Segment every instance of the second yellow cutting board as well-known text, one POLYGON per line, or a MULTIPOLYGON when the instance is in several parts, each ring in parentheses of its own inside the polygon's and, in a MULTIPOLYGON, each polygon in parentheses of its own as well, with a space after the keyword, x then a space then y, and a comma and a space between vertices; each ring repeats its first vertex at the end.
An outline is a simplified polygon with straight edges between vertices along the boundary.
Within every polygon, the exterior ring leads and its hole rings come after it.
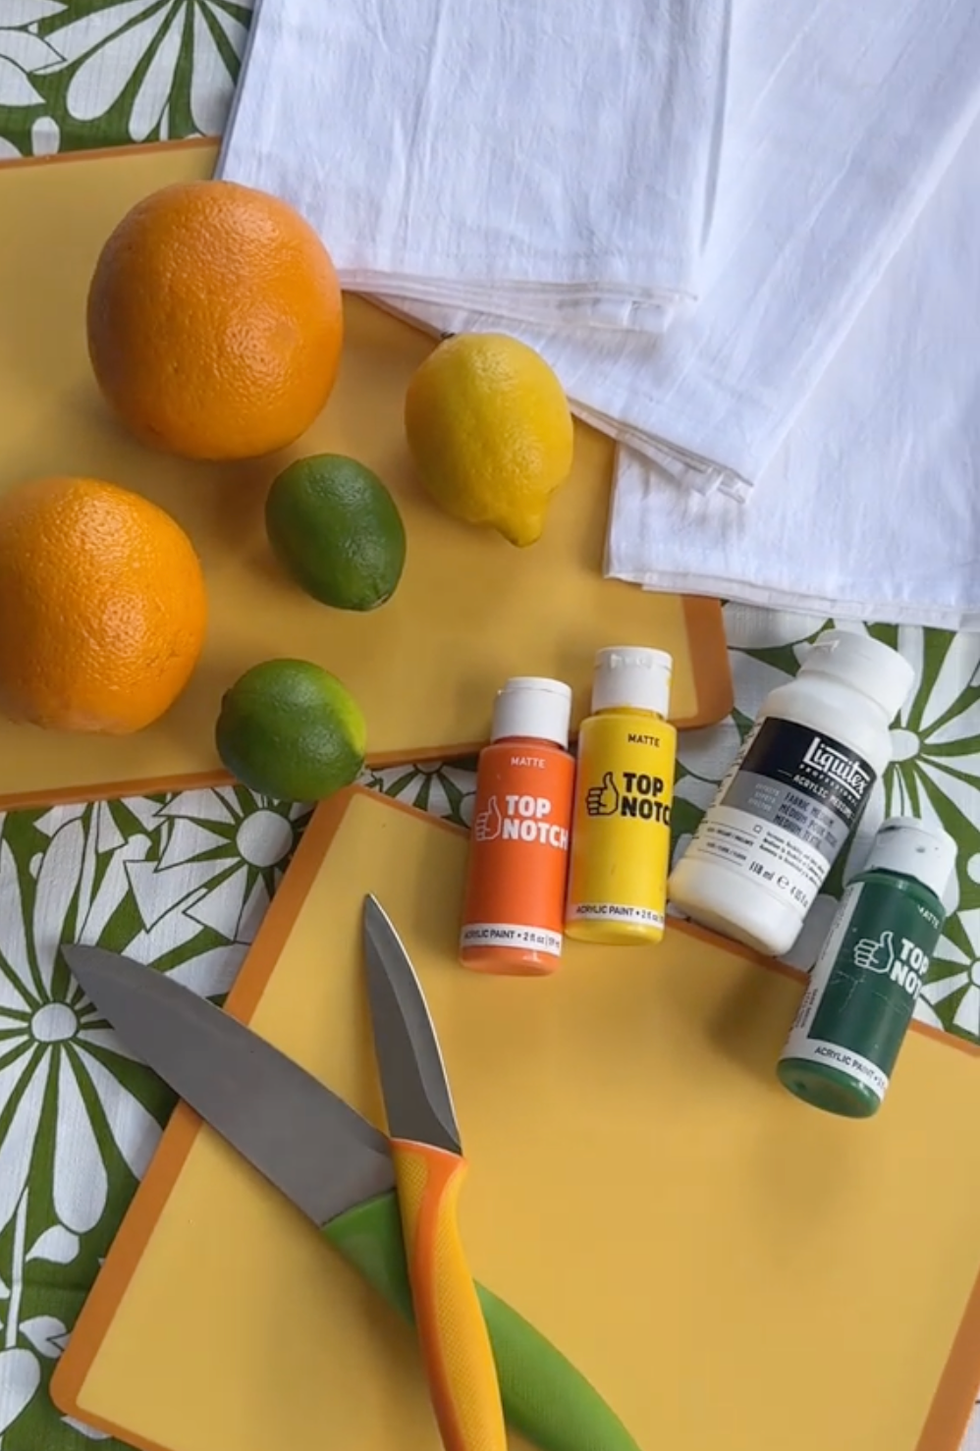
MULTIPOLYGON (((610 949, 569 942, 560 973, 545 981, 477 978, 454 964, 466 834, 370 793, 354 792, 317 813, 244 966, 230 1007, 377 1123, 381 1116, 359 938, 364 893, 375 892, 396 923, 419 970, 443 1047, 470 1170, 460 1208, 472 1272, 538 1326, 590 1377, 647 1451, 956 1451, 980 1377, 980 1135, 980 1057, 952 1041, 912 1031, 880 1117, 860 1124, 819 1114, 782 1091, 772 1071, 803 987, 722 941, 672 923, 662 948, 610 949)), ((163 1451, 439 1451, 415 1339, 285 1200, 189 1113, 178 1109, 55 1374, 55 1397, 71 1414, 163 1451)))

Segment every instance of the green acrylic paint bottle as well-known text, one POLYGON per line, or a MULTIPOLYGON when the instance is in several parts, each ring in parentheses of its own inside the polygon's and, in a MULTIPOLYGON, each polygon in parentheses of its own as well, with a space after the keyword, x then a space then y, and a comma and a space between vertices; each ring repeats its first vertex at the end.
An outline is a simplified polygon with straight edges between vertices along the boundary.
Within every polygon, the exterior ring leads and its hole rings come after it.
POLYGON ((808 986, 776 1069, 780 1082, 797 1097, 825 1111, 852 1118, 871 1117, 880 1107, 946 916, 942 901, 955 868, 956 844, 948 834, 910 817, 886 819, 877 833, 864 868, 845 889, 837 914, 810 975, 808 986))

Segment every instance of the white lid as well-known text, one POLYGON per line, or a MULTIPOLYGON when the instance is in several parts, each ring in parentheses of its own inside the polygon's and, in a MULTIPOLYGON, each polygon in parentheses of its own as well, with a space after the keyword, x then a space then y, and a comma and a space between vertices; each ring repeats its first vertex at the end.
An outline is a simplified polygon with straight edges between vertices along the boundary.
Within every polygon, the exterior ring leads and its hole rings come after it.
POLYGON ((527 737, 551 741, 567 749, 572 701, 572 689, 564 682, 542 677, 513 677, 507 681, 495 698, 491 734, 491 742, 506 737, 527 737))
POLYGON ((831 630, 820 635, 810 648, 801 665, 801 672, 829 674, 845 682, 878 703, 890 723, 905 701, 914 681, 914 670, 911 664, 895 650, 866 634, 848 630, 831 630))
POLYGON ((668 715, 670 686, 673 662, 670 653, 652 648, 624 646, 601 649, 596 653, 592 694, 592 711, 620 707, 629 707, 653 711, 664 717, 668 715))
POLYGON ((882 869, 913 877, 931 890, 942 900, 955 870, 957 849, 954 839, 944 831, 911 817, 891 817, 883 822, 872 844, 862 871, 882 869))

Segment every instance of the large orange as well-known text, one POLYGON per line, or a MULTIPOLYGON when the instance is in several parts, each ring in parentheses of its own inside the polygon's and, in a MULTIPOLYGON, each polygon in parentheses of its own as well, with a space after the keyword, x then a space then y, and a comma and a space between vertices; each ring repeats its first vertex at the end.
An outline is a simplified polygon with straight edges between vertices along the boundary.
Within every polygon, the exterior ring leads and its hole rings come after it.
POLYGON ((188 458, 225 460, 262 456, 293 442, 309 427, 325 404, 336 378, 343 337, 342 297, 332 260, 313 229, 289 205, 263 192, 229 182, 205 181, 166 186, 136 205, 115 228, 99 256, 89 290, 87 316, 89 354, 101 391, 122 420, 144 443, 188 458))
POLYGON ((167 710, 189 680, 204 642, 207 608, 202 568, 188 536, 166 512, 142 497, 111 484, 86 478, 50 477, 23 484, 0 498, 0 710, 14 720, 67 730, 127 733, 144 728, 167 710))

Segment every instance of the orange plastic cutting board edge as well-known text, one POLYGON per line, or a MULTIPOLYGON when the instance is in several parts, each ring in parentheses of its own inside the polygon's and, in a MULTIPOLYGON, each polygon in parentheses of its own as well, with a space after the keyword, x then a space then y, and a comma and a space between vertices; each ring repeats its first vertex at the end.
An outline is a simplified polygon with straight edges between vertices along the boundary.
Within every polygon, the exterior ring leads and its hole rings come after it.
MULTIPOLYGON (((526 1315, 587 1373, 648 1451, 957 1451, 980 1375, 980 1137, 969 1130, 980 1114, 980 1059, 974 1051, 917 1027, 910 1035, 881 1116, 860 1124, 817 1113, 780 1089, 772 1068, 803 990, 796 975, 769 970, 730 944, 672 922, 662 948, 604 949, 569 941, 559 974, 541 981, 484 978, 458 969, 453 957, 467 842, 462 832, 373 794, 355 790, 317 812, 234 988, 230 1008, 376 1121, 382 1122, 359 951, 362 894, 375 892, 401 932, 420 972, 443 1047, 470 1169, 460 1209, 472 1272, 526 1315)), ((173 1451, 264 1451, 320 1445, 370 1451, 437 1451, 438 1441, 413 1336, 288 1204, 215 1135, 179 1107, 96 1283, 53 1381, 61 1408, 141 1446, 173 1451)))
POLYGON ((105 238, 134 202, 164 184, 211 174, 214 146, 140 147, 81 158, 0 168, 0 216, 11 220, 0 230, 0 490, 47 471, 92 474, 144 492, 170 510, 190 532, 205 563, 211 602, 209 640, 198 672, 177 705, 153 727, 125 739, 70 736, 0 722, 0 807, 224 779, 212 735, 222 693, 251 663, 282 654, 314 659, 347 682, 366 714, 371 762, 434 758, 475 748, 487 738, 493 693, 509 674, 558 675, 576 688, 576 722, 586 707, 594 650, 603 644, 636 643, 666 647, 676 658, 671 713, 681 726, 704 725, 725 716, 733 701, 720 606, 716 600, 654 594, 600 577, 613 444, 586 426, 577 425, 575 470, 553 504, 544 539, 528 550, 517 550, 494 533, 456 524, 431 505, 412 475, 402 427, 403 394, 411 373, 433 347, 433 339, 353 295, 345 299, 347 337, 339 381, 322 417, 292 449, 272 459, 225 467, 187 463, 150 452, 132 440, 112 420, 97 391, 85 351, 84 304, 91 271, 105 238), (327 609, 302 594, 273 563, 263 530, 263 502, 271 479, 288 458, 325 450, 353 454, 375 469, 393 490, 406 520, 409 559, 399 588, 391 602, 369 615, 327 609))

